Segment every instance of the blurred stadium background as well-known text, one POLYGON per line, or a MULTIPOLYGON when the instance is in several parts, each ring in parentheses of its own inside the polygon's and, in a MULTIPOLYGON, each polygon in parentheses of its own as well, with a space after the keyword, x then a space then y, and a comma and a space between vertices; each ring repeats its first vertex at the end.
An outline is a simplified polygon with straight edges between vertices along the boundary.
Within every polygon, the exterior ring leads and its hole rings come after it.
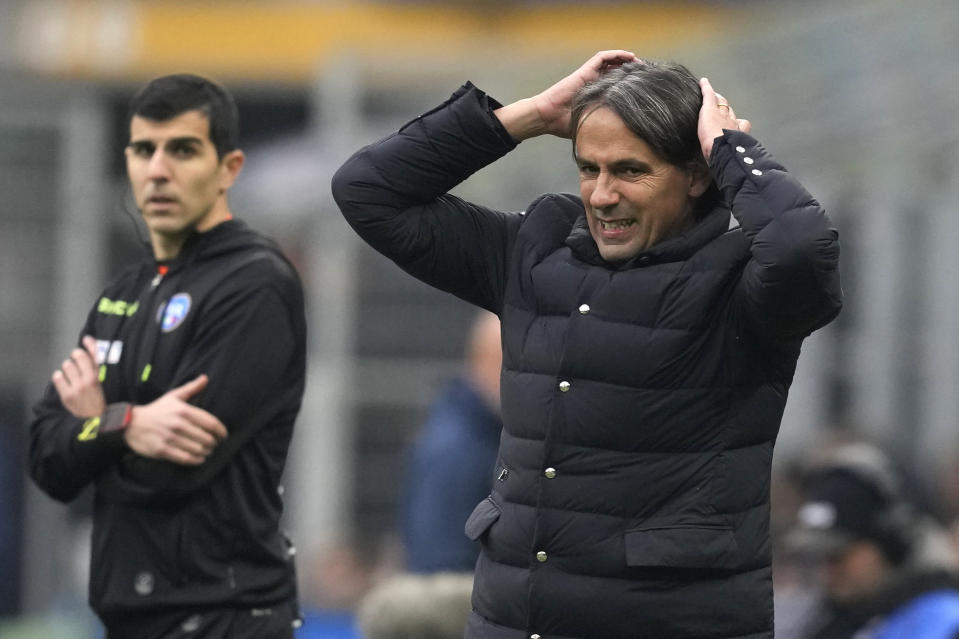
MULTIPOLYGON (((76 338, 83 317, 108 275, 140 249, 122 165, 126 100, 141 81, 158 74, 189 70, 227 83, 238 99, 248 164, 231 198, 233 211, 280 241, 298 265, 308 290, 311 337, 309 384, 286 477, 288 525, 298 543, 303 604, 310 610, 348 611, 375 576, 402 566, 393 533, 404 451, 439 383, 457 370, 471 309, 408 278, 353 237, 329 197, 328 178, 348 154, 437 103, 468 78, 504 103, 525 96, 560 78, 600 48, 629 48, 642 57, 678 59, 715 85, 754 126, 754 134, 822 201, 841 229, 846 305, 841 317, 806 343, 777 449, 777 469, 785 475, 794 461, 836 437, 863 436, 891 449, 922 501, 948 524, 959 514, 959 122, 959 5, 953 0, 873 0, 644 2, 463 0, 454 2, 26 0, 0 1, 0 332, 0 633, 4 637, 94 637, 97 629, 85 607, 87 504, 61 506, 44 497, 25 478, 28 409, 76 338)), ((568 142, 535 139, 461 186, 459 194, 504 209, 519 209, 541 192, 577 190, 568 142)))

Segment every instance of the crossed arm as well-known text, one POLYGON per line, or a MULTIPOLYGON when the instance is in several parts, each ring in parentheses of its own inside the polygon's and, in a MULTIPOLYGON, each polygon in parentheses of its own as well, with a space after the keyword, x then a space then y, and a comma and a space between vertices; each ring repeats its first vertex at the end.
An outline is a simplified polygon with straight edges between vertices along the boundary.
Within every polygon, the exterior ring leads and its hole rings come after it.
MULTIPOLYGON (((133 451, 145 457, 186 465, 199 465, 227 435, 227 429, 215 415, 188 403, 189 399, 203 390, 209 381, 206 375, 202 375, 169 391, 149 404, 132 406, 129 419, 122 436, 133 451)), ((52 382, 65 408, 77 418, 83 419, 101 416, 107 408, 103 391, 98 378, 96 344, 92 337, 86 335, 82 340, 83 348, 76 348, 52 376, 52 382)))

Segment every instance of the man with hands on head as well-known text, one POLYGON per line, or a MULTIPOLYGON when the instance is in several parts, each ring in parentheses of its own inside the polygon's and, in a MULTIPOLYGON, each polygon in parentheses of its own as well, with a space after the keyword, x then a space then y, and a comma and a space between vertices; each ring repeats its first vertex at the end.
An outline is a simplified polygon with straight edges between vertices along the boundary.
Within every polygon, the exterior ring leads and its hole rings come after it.
POLYGON ((769 509, 769 478, 773 447, 803 339, 839 313, 838 234, 816 200, 749 135, 750 126, 705 79, 698 81, 682 64, 644 62, 628 51, 601 51, 567 77, 539 94, 502 106, 468 82, 441 105, 352 156, 334 176, 333 193, 345 217, 362 238, 417 278, 501 316, 503 355, 501 390, 503 429, 491 494, 474 509, 464 532, 481 543, 466 637, 502 639, 771 638, 773 634, 769 509), (580 182, 580 195, 548 194, 533 201, 522 214, 500 212, 448 194, 469 175, 504 156, 521 140, 547 134, 571 138, 580 182))
POLYGON ((303 293, 296 271, 276 245, 231 216, 226 196, 245 160, 237 146, 238 122, 234 100, 220 85, 196 76, 181 74, 154 79, 135 95, 130 106, 126 164, 134 199, 149 233, 150 254, 109 283, 88 315, 79 345, 53 374, 31 426, 31 476, 54 499, 72 501, 86 485, 93 485, 94 503, 89 601, 106 627, 107 639, 156 639, 173 637, 290 638, 298 620, 292 547, 278 527, 282 509, 280 482, 305 383, 305 326, 303 293))

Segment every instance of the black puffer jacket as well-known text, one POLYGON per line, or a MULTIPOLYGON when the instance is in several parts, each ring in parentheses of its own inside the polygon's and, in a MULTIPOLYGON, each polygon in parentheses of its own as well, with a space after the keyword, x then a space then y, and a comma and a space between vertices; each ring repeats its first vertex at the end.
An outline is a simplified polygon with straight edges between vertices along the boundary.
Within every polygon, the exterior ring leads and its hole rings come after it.
POLYGON ((460 181, 512 149, 513 143, 490 111, 498 105, 468 84, 443 105, 350 158, 333 179, 334 195, 348 220, 368 242, 418 278, 501 315, 503 328, 502 402, 504 429, 491 496, 479 504, 467 524, 467 534, 482 541, 467 637, 580 639, 772 637, 772 590, 768 531, 769 477, 773 448, 802 339, 839 313, 838 236, 818 204, 748 134, 728 132, 716 142, 710 167, 729 207, 716 208, 685 235, 658 244, 623 265, 603 262, 587 229, 581 200, 571 195, 549 195, 534 201, 523 216, 492 211, 445 194, 460 181))
POLYGON ((209 376, 208 386, 190 402, 216 415, 230 432, 203 464, 189 467, 137 455, 125 444, 122 431, 99 433, 97 421, 77 419, 64 408, 51 384, 37 405, 31 429, 31 475, 40 488, 59 501, 70 501, 89 483, 95 488, 90 587, 90 605, 107 621, 119 615, 126 619, 194 606, 269 606, 295 597, 294 566, 288 543, 278 527, 283 508, 278 488, 304 388, 306 339, 303 295, 298 275, 276 246, 235 219, 189 238, 176 259, 160 266, 151 258, 126 270, 109 285, 91 311, 81 334, 96 337, 102 355, 101 378, 106 402, 144 405, 201 374, 209 376))

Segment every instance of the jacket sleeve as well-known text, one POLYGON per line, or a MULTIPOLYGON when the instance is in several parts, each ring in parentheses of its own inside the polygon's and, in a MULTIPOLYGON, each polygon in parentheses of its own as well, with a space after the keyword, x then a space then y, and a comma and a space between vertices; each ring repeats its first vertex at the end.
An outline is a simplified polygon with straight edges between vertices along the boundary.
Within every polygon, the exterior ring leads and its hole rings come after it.
POLYGON ((445 103, 405 125, 396 133, 355 153, 335 174, 332 181, 333 195, 348 223, 366 242, 418 279, 498 314, 502 303, 506 259, 522 216, 495 211, 452 196, 447 192, 476 171, 505 155, 516 145, 491 111, 500 105, 467 82, 445 103))
POLYGON ((203 374, 209 375, 208 387, 191 402, 218 417, 228 430, 228 435, 199 466, 185 466, 132 454, 124 455, 114 471, 98 484, 98 490, 111 500, 134 502, 180 497, 204 488, 231 463, 246 445, 260 448, 255 454, 282 471, 294 419, 299 409, 305 382, 305 323, 302 293, 298 279, 280 280, 255 264, 233 275, 202 310, 203 321, 179 363, 172 388, 203 374))
MULTIPOLYGON (((66 502, 75 498, 84 487, 117 461, 127 448, 121 432, 98 433, 99 418, 85 419, 76 417, 64 407, 53 384, 49 382, 42 398, 34 407, 34 418, 30 426, 29 459, 31 477, 42 490, 55 499, 66 502)), ((89 319, 81 334, 94 334, 90 326, 93 319, 89 319)))
POLYGON ((838 263, 839 249, 838 232, 820 205, 754 138, 743 132, 727 131, 715 142, 710 164, 716 182, 750 243, 751 256, 745 268, 737 293, 737 301, 748 324, 759 333, 773 338, 800 339, 831 321, 841 310, 842 300, 838 263))

